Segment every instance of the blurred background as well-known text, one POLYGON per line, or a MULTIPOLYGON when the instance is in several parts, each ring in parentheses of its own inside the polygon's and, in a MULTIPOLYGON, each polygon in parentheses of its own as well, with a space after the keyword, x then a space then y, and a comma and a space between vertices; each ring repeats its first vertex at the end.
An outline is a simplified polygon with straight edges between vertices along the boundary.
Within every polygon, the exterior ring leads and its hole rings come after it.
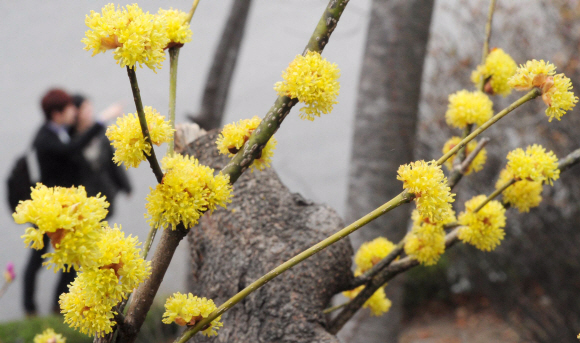
MULTIPOLYGON (((294 110, 277 134, 278 144, 273 165, 286 185, 307 198, 330 205, 349 221, 353 215, 351 199, 373 195, 373 187, 366 193, 352 185, 358 174, 350 166, 354 129, 364 108, 364 93, 375 87, 361 72, 362 64, 382 59, 363 58, 395 41, 402 48, 426 52, 416 77, 385 80, 394 88, 406 89, 407 84, 417 84, 410 137, 387 137, 380 141, 387 157, 403 150, 406 143, 412 157, 405 160, 437 158, 445 140, 453 134, 444 121, 448 93, 471 87, 470 72, 479 64, 488 0, 443 0, 435 1, 351 0, 323 55, 330 61, 338 64, 341 70, 341 93, 333 112, 311 122, 301 121, 294 110), (379 20, 407 2, 413 11, 400 19, 417 24, 426 23, 428 40, 415 41, 399 37, 413 28, 392 25, 388 39, 367 40, 373 30, 380 33, 388 24, 379 20)), ((469 246, 457 246, 436 267, 416 269, 398 287, 403 287, 387 320, 399 328, 380 342, 428 342, 443 329, 480 330, 480 325, 499 329, 487 341, 573 342, 580 329, 580 279, 578 275, 580 256, 580 170, 575 166, 550 188, 544 190, 542 205, 524 216, 510 209, 506 240, 493 253, 482 253, 469 246), (449 317, 447 324, 436 320, 449 317)), ((91 57, 91 53, 83 50, 84 18, 91 10, 99 11, 106 1, 77 2, 56 0, 49 2, 24 1, 0 3, 4 18, 0 23, 0 36, 5 45, 0 54, 0 102, 3 114, 1 155, 4 161, 0 176, 5 181, 13 161, 27 148, 43 120, 39 99, 52 86, 87 95, 98 111, 119 100, 125 104, 125 112, 135 112, 126 71, 115 64, 110 52, 91 57)), ((276 97, 272 87, 294 55, 301 53, 328 1, 320 0, 252 0, 224 112, 223 123, 266 113, 276 97)), ((531 58, 550 60, 580 86, 580 6, 577 0, 498 0, 490 47, 501 47, 520 64, 531 58)), ((488 147, 488 161, 484 171, 463 180, 457 188, 457 211, 472 195, 492 191, 498 171, 504 166, 507 151, 538 142, 561 157, 580 147, 578 109, 569 113, 559 122, 547 123, 542 101, 536 101, 484 134, 492 139, 488 147)), ((188 121, 188 115, 198 114, 206 79, 233 0, 201 1, 192 22, 193 40, 180 49, 176 123, 188 121)), ((144 240, 149 227, 143 216, 146 193, 156 182, 147 165, 127 171, 135 189, 131 197, 119 196, 115 215, 109 221, 144 240)), ((26 227, 14 224, 6 204, 0 223, 1 230, 0 267, 13 260, 18 277, 22 275, 28 253, 20 237, 26 227)), ((164 114, 167 110, 169 60, 156 74, 147 68, 136 71, 144 104, 152 106, 164 114)), ((188 246, 182 243, 161 287, 160 295, 184 290, 187 276, 188 246)), ((0 301, 0 323, 23 318, 21 287, 22 278, 18 278, 0 301)), ((52 271, 41 270, 37 295, 41 315, 48 314, 56 280, 52 271)), ((189 10, 192 1, 176 0, 169 2, 139 1, 141 8, 156 13, 160 5, 189 10)), ((380 220, 371 232, 392 237, 387 223, 380 220)), ((356 342, 357 326, 345 328, 342 340, 356 342)), ((494 97, 496 111, 518 97, 513 94, 507 98, 494 97)), ((395 184, 395 171, 382 175, 383 183, 395 184)), ((400 110, 386 101, 377 103, 393 113, 400 110)), ((369 134, 363 140, 371 144, 380 138, 369 134)), ((468 336, 457 334, 461 342, 476 342, 468 336)), ((6 198, 5 183, 1 183, 0 196, 6 198)), ((385 202, 389 198, 377 190, 376 195, 385 202)), ((164 146, 157 149, 159 157, 165 150, 164 146)))

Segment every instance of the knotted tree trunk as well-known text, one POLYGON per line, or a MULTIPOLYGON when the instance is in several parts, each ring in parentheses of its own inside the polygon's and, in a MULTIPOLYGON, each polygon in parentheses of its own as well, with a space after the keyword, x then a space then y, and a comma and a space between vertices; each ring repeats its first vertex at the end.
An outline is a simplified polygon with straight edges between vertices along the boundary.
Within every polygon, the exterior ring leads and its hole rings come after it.
MULTIPOLYGON (((192 272, 189 290, 196 295, 211 298, 219 305, 270 270, 298 253, 342 228, 343 222, 333 209, 326 206, 315 204, 288 190, 271 168, 266 171, 245 172, 234 186, 233 202, 225 209, 219 209, 204 216, 198 225, 190 230, 188 239, 191 246, 192 272)), ((338 342, 337 338, 325 331, 326 317, 322 312, 334 294, 352 279, 351 266, 352 249, 348 239, 339 242, 324 250, 278 277, 239 303, 223 315, 222 320, 224 324, 217 337, 207 338, 199 334, 194 337, 194 342, 338 342)), ((196 157, 204 164, 220 170, 229 160, 222 155, 218 155, 215 143, 217 132, 213 131, 190 144, 185 152, 196 157)))

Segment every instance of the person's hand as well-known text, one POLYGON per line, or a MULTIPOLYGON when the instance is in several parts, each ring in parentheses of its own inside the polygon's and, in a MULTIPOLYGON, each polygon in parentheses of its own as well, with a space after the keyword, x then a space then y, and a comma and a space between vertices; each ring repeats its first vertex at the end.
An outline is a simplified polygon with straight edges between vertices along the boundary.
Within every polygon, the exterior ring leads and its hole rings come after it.
POLYGON ((101 112, 99 117, 100 121, 105 122, 116 118, 121 116, 123 113, 124 105, 120 102, 111 105, 101 112))

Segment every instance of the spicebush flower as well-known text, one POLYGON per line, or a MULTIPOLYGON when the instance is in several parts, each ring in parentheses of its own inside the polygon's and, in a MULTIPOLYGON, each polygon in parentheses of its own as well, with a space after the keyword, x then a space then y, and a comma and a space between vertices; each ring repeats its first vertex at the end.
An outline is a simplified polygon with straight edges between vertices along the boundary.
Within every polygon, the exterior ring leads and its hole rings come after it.
POLYGON ((169 41, 167 48, 168 47, 179 46, 183 46, 183 44, 191 41, 192 34, 189 23, 187 21, 188 13, 170 8, 169 10, 159 9, 158 14, 161 18, 164 23, 166 28, 165 32, 169 41))
MULTIPOLYGON (((386 296, 384 291, 384 287, 381 287, 364 303, 363 308, 369 308, 373 316, 379 316, 389 311, 392 304, 390 300, 386 296)), ((350 299, 354 298, 363 290, 365 286, 360 286, 355 289, 343 292, 343 295, 350 299)))
POLYGON ((403 182, 403 188, 414 194, 418 210, 422 217, 427 218, 435 222, 446 219, 452 211, 451 204, 454 200, 454 196, 447 185, 447 179, 444 175, 441 167, 437 165, 435 161, 426 162, 421 160, 399 166, 397 179, 403 182))
POLYGON ((206 211, 212 211, 218 206, 225 207, 231 200, 232 187, 229 183, 229 176, 224 176, 221 172, 214 176, 214 170, 206 166, 199 164, 198 160, 193 157, 176 154, 172 156, 166 156, 161 160, 162 167, 166 172, 161 183, 152 190, 147 197, 147 216, 152 227, 167 227, 171 224, 173 231, 179 223, 183 223, 186 229, 196 224, 201 215, 206 211))
MULTIPOLYGON (((170 324, 174 322, 182 326, 192 326, 201 320, 208 317, 213 312, 217 309, 212 299, 200 298, 190 293, 188 294, 182 294, 178 292, 174 294, 166 300, 165 307, 166 310, 163 316, 162 322, 166 324, 170 324)), ((224 325, 220 322, 221 316, 220 316, 213 320, 212 320, 208 328, 202 331, 203 334, 209 337, 218 335, 217 331, 224 325)))
MULTIPOLYGON (((519 212, 529 212, 530 209, 538 206, 542 199, 541 192, 542 194, 543 185, 541 181, 519 180, 510 186, 502 192, 503 198, 503 202, 509 204, 518 209, 519 212)), ((497 190, 512 179, 511 175, 505 168, 500 172, 500 176, 495 186, 497 190)))
POLYGON ((546 152, 542 145, 535 144, 527 147, 525 152, 520 147, 508 153, 507 158, 508 162, 506 168, 511 177, 517 180, 527 180, 531 181, 544 182, 552 185, 554 180, 558 180, 560 173, 558 166, 558 160, 555 154, 551 151, 546 152))
POLYGON ((166 27, 163 18, 141 10, 137 4, 129 5, 115 9, 115 4, 109 3, 102 8, 102 13, 92 12, 86 16, 85 23, 89 29, 82 40, 85 45, 85 50, 93 50, 93 55, 110 50, 114 50, 114 58, 121 67, 127 66, 135 70, 135 64, 145 65, 154 71, 160 67, 165 58, 164 49, 170 41, 166 31, 166 27))
POLYGON ((36 187, 32 189, 31 199, 21 202, 17 207, 13 217, 16 223, 20 224, 29 223, 34 225, 38 228, 30 227, 22 237, 26 245, 38 250, 43 248, 43 235, 47 234, 55 251, 42 256, 48 260, 43 264, 48 264, 49 268, 68 270, 73 266, 77 269, 83 266, 93 265, 98 255, 98 249, 96 244, 102 232, 102 220, 106 217, 108 205, 104 197, 87 197, 84 186, 66 188, 62 187, 47 187, 38 182, 36 187))
MULTIPOLYGON (((141 162, 146 160, 145 154, 150 155, 152 147, 146 142, 141 129, 139 118, 137 113, 130 113, 117 119, 116 124, 109 126, 106 132, 106 135, 115 149, 113 160, 118 165, 124 163, 127 169, 130 167, 137 167, 141 162)), ((144 112, 152 144, 158 146, 171 140, 175 130, 171 128, 169 122, 154 109, 150 106, 144 106, 144 112)))
POLYGON ((473 212, 479 205, 485 201, 487 197, 484 195, 475 196, 465 203, 465 211, 460 214, 457 221, 464 226, 459 229, 458 238, 464 242, 473 245, 477 248, 484 251, 490 251, 495 249, 503 239, 505 235, 503 228, 506 224, 505 209, 499 201, 492 200, 476 213, 473 212))
POLYGON ((292 98, 296 98, 307 106, 300 109, 300 117, 311 121, 323 114, 327 114, 331 112, 334 104, 338 103, 336 99, 339 93, 340 87, 338 80, 340 76, 340 71, 337 65, 322 58, 318 52, 308 51, 306 56, 297 55, 282 75, 283 81, 277 82, 274 87, 278 95, 292 98))
MULTIPOLYGON (((485 148, 482 148, 470 164, 467 169, 464 175, 468 175, 473 172, 477 172, 482 169, 487 159, 487 152, 485 148)), ((460 137, 454 136, 447 141, 444 145, 442 152, 445 154, 460 143, 462 139, 460 137)), ((474 139, 465 146, 465 156, 467 156, 477 147, 477 143, 474 139)), ((450 170, 452 170, 454 161, 457 154, 454 154, 445 162, 445 166, 450 170)))
POLYGON ((363 243, 359 248, 355 256, 356 272, 357 274, 361 274, 367 271, 384 258, 395 248, 395 244, 383 237, 379 237, 371 241, 363 243))
POLYGON ((423 218, 416 209, 412 213, 413 225, 411 231, 407 235, 405 239, 405 253, 418 261, 422 264, 427 266, 436 264, 445 250, 445 236, 444 225, 455 221, 455 217, 452 210, 448 217, 439 222, 434 222, 427 218, 423 218))
POLYGON ((465 90, 461 90, 449 96, 449 101, 448 108, 445 115, 447 124, 453 127, 464 129, 468 124, 475 124, 480 126, 490 119, 493 115, 493 104, 486 94, 478 91, 472 92, 465 90))
MULTIPOLYGON (((253 131, 257 129, 261 121, 260 117, 255 116, 250 119, 243 119, 235 123, 225 125, 222 131, 216 141, 217 147, 220 154, 225 154, 232 158, 242 147, 249 138, 253 131)), ((254 169, 263 170, 270 166, 271 160, 272 159, 277 142, 273 135, 262 150, 260 155, 253 162, 249 168, 253 171, 254 169)))
POLYGON ((573 87, 571 81, 563 74, 556 74, 556 68, 553 64, 544 61, 531 60, 533 61, 527 61, 525 65, 521 65, 517 70, 516 74, 509 80, 509 85, 518 90, 524 91, 532 89, 534 87, 541 89, 543 102, 548 106, 545 112, 551 122, 555 117, 558 121, 568 111, 572 110, 578 101, 578 97, 576 97, 572 91, 573 87))
POLYGON ((55 333, 55 331, 51 328, 44 330, 41 334, 37 334, 34 338, 34 343, 66 343, 66 338, 65 338, 60 334, 55 333))
POLYGON ((471 77, 472 82, 477 85, 483 77, 485 92, 489 94, 499 94, 505 97, 510 94, 512 88, 508 83, 509 78, 515 74, 517 67, 517 65, 510 55, 506 53, 500 48, 494 48, 487 56, 483 65, 480 65, 472 72, 471 77))

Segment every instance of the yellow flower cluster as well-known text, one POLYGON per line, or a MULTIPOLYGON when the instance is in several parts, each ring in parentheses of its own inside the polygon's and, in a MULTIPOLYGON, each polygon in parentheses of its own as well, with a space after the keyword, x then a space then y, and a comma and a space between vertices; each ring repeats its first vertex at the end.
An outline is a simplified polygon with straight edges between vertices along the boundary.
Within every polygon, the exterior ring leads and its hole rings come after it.
POLYGON ((507 158, 508 162, 506 168, 513 179, 520 180, 525 180, 543 182, 552 185, 554 180, 559 178, 560 171, 558 168, 558 160, 556 156, 552 151, 546 152, 542 146, 536 144, 527 147, 525 153, 523 149, 519 148, 508 153, 507 158))
POLYGON ((548 106, 545 112, 551 122, 554 117, 559 121, 565 113, 575 107, 578 99, 571 90, 573 89, 571 81, 563 74, 556 74, 556 68, 553 64, 544 61, 531 60, 533 61, 527 61, 525 65, 521 65, 517 70, 516 74, 509 80, 509 85, 518 90, 528 90, 534 87, 541 89, 543 102, 548 106))
MULTIPOLYGON (((146 142, 141 129, 139 118, 137 113, 130 113, 117 119, 116 124, 109 126, 106 132, 106 134, 115 149, 113 161, 119 165, 125 163, 126 168, 133 167, 137 167, 141 162, 146 160, 145 154, 150 155, 152 147, 146 142)), ((154 109, 150 106, 145 106, 144 110, 148 128, 152 143, 158 146, 171 140, 175 130, 171 128, 170 123, 154 109)))
POLYGON ((461 213, 458 218, 458 222, 463 225, 459 231, 458 238, 464 242, 474 245, 477 248, 484 251, 490 251, 495 249, 503 239, 505 235, 503 228, 506 224, 505 209, 499 201, 492 200, 476 213, 472 212, 487 199, 485 195, 480 195, 474 197, 465 203, 465 207, 466 211, 461 213))
POLYGON ((278 95, 297 99, 306 105, 300 111, 300 118, 313 121, 315 117, 320 117, 321 113, 326 114, 331 112, 334 104, 338 103, 336 99, 339 93, 340 87, 338 80, 340 76, 340 71, 337 65, 329 62, 321 57, 318 52, 308 51, 306 56, 298 55, 289 65, 282 75, 283 81, 277 82, 274 87, 278 95))
POLYGON ((472 72, 471 79, 473 83, 477 85, 483 77, 485 84, 485 92, 491 94, 499 94, 503 96, 508 96, 511 92, 511 87, 508 83, 509 78, 515 74, 517 67, 517 65, 510 55, 506 53, 500 48, 494 48, 487 56, 484 64, 477 67, 477 69, 472 72))
POLYGON ((355 256, 355 260, 356 268, 355 274, 359 275, 367 271, 384 258, 395 248, 395 245, 384 237, 379 237, 371 241, 363 243, 359 248, 355 256))
POLYGON ((165 22, 166 34, 169 40, 169 44, 168 47, 177 46, 182 46, 183 44, 191 41, 192 34, 189 23, 187 21, 188 13, 170 8, 169 10, 159 9, 158 16, 165 22))
POLYGON ((549 76, 553 76, 556 72, 556 68, 552 63, 546 62, 543 60, 538 61, 534 59, 535 60, 528 61, 517 69, 515 74, 508 81, 509 86, 519 91, 524 91, 532 89, 534 87, 541 87, 549 76))
MULTIPOLYGON (((201 298, 194 296, 190 293, 188 294, 175 293, 166 300, 165 307, 166 311, 163 315, 162 323, 169 324, 174 322, 181 326, 193 326, 198 322, 207 317, 218 308, 211 299, 201 298)), ((219 316, 211 322, 210 326, 201 333, 209 337, 218 335, 217 331, 224 325, 220 322, 221 316, 219 316)))
POLYGON ((26 234, 22 236, 27 247, 31 245, 34 249, 39 250, 43 248, 43 235, 47 234, 55 251, 43 255, 49 268, 68 270, 73 266, 77 269, 82 265, 91 265, 98 256, 98 250, 95 244, 101 232, 101 221, 106 217, 108 205, 104 197, 88 197, 83 186, 67 188, 59 187, 49 188, 39 183, 31 191, 31 199, 21 202, 17 207, 13 217, 16 223, 20 224, 29 223, 37 226, 26 229, 26 234))
MULTIPOLYGON (((250 119, 243 119, 235 123, 225 125, 221 133, 216 140, 218 151, 223 154, 233 157, 242 147, 249 138, 253 131, 257 129, 261 121, 260 117, 255 116, 250 119)), ((261 170, 270 167, 271 160, 277 143, 276 138, 272 137, 270 139, 262 150, 260 155, 254 161, 250 167, 252 171, 255 169, 261 170)))
POLYGON ((455 221, 453 210, 448 217, 441 221, 436 223, 426 218, 421 217, 418 211, 414 210, 412 214, 413 225, 411 231, 405 238, 405 253, 418 261, 424 265, 433 265, 437 263, 440 257, 445 251, 445 236, 444 225, 455 221))
MULTIPOLYGON (((380 287, 364 304, 363 307, 370 309, 372 315, 379 316, 389 311, 392 304, 390 300, 386 296, 384 289, 384 287, 380 287)), ((364 288, 366 286, 360 286, 352 290, 343 292, 343 295, 351 299, 355 298, 364 288)))
POLYGON ((231 200, 232 187, 229 183, 229 177, 220 173, 214 177, 214 170, 206 166, 199 164, 198 160, 193 157, 176 154, 172 156, 166 156, 161 160, 162 167, 166 172, 162 182, 152 189, 147 198, 147 216, 152 227, 165 227, 172 225, 173 231, 180 222, 188 229, 196 224, 203 213, 208 210, 212 211, 218 206, 225 207, 231 200))
POLYGON ((403 182, 403 188, 414 194, 418 210, 421 216, 429 219, 435 222, 438 222, 448 218, 452 211, 451 204, 454 200, 454 196, 447 185, 447 179, 444 175, 441 167, 437 165, 435 161, 426 162, 422 160, 399 166, 397 179, 403 182))
MULTIPOLYGON (((471 163, 466 171, 465 175, 469 175, 473 172, 477 172, 482 169, 487 159, 487 151, 483 147, 471 163)), ((442 151, 444 155, 461 142, 461 137, 454 136, 447 141, 444 146, 442 151)), ((472 140, 466 145, 465 150, 465 156, 467 156, 475 149, 477 145, 476 141, 472 140)), ((456 155, 457 154, 453 154, 445 163, 445 165, 449 170, 453 170, 453 165, 456 155)))
POLYGON ((55 333, 55 332, 52 328, 48 328, 40 334, 37 334, 34 338, 34 343, 66 343, 66 338, 64 337, 60 334, 55 333))
POLYGON ((164 18, 142 11, 137 4, 129 5, 115 9, 115 5, 111 3, 104 6, 101 13, 92 12, 86 16, 85 23, 89 29, 82 40, 85 45, 85 50, 93 50, 93 56, 114 48, 114 58, 121 67, 127 66, 134 69, 137 62, 141 68, 143 64, 153 70, 160 67, 165 58, 164 48, 169 44, 164 18))
POLYGON ((19 204, 13 216, 17 223, 33 223, 37 228, 29 228, 23 237, 27 245, 31 243, 33 248, 40 250, 43 246, 43 235, 47 234, 56 252, 42 255, 50 259, 45 263, 51 268, 67 270, 73 267, 79 271, 77 277, 69 287, 69 293, 63 293, 60 297, 61 310, 65 317, 65 322, 85 333, 92 335, 101 335, 111 332, 111 327, 115 324, 110 320, 114 317, 113 307, 149 276, 150 272, 149 262, 140 257, 139 244, 136 237, 125 237, 122 231, 116 226, 112 229, 103 221, 107 213, 108 204, 103 197, 88 197, 83 186, 67 188, 57 187, 49 188, 39 183, 32 191, 30 200, 24 201, 19 204))
MULTIPOLYGON (((504 203, 508 203, 519 210, 519 212, 529 212, 530 208, 537 207, 540 203, 542 199, 541 195, 543 187, 542 182, 540 181, 519 180, 510 186, 502 192, 504 203)), ((500 177, 495 186, 497 190, 512 179, 511 175, 505 168, 500 173, 500 177)))
POLYGON ((447 124, 453 127, 459 128, 463 128, 470 124, 475 124, 480 126, 490 119, 493 115, 493 104, 486 94, 478 91, 472 92, 465 90, 461 90, 449 96, 449 101, 448 108, 445 115, 447 124))
POLYGON ((64 315, 66 323, 89 335, 102 335, 111 332, 114 324, 111 320, 115 313, 112 308, 120 301, 125 298, 141 283, 150 275, 150 262, 144 260, 140 255, 139 243, 136 237, 126 236, 117 226, 113 228, 106 228, 96 244, 100 253, 96 266, 89 267, 83 266, 75 279, 69 288, 69 293, 63 293, 60 297, 61 310, 64 315))

